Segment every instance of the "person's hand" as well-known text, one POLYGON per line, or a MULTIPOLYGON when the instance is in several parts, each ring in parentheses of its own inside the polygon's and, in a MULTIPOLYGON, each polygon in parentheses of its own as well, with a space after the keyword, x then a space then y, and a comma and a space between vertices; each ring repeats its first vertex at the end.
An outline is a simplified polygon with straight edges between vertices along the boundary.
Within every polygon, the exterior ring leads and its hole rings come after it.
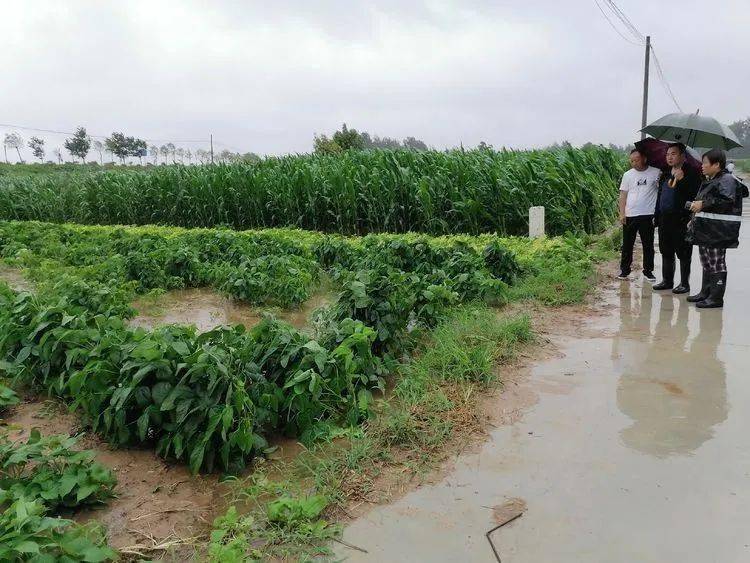
POLYGON ((680 169, 673 170, 673 175, 675 182, 679 182, 680 181, 685 177, 684 172, 682 168, 678 168, 680 169))
POLYGON ((623 225, 627 224, 626 223, 626 216, 622 215, 619 218, 620 223, 623 225))
POLYGON ((701 201, 694 201, 691 206, 691 208, 690 208, 692 212, 697 213, 701 211, 703 207, 703 202, 701 201))

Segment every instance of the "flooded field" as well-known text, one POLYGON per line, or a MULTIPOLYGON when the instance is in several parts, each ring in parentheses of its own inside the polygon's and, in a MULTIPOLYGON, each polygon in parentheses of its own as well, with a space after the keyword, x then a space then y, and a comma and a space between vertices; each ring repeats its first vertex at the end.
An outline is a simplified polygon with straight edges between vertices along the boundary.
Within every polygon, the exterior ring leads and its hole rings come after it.
POLYGON ((22 272, 19 269, 10 267, 4 264, 0 263, 0 280, 5 281, 14 291, 31 291, 33 288, 33 284, 23 276, 22 272))
POLYGON ((133 305, 138 312, 137 316, 129 321, 130 326, 149 328, 170 324, 194 324, 200 332, 204 332, 219 326, 241 324, 249 328, 259 323, 265 314, 270 314, 300 329, 310 328, 313 312, 334 303, 336 295, 329 287, 325 286, 312 295, 310 299, 297 308, 283 310, 279 308, 253 306, 234 301, 209 288, 199 288, 169 291, 159 297, 145 297, 135 301, 133 305))

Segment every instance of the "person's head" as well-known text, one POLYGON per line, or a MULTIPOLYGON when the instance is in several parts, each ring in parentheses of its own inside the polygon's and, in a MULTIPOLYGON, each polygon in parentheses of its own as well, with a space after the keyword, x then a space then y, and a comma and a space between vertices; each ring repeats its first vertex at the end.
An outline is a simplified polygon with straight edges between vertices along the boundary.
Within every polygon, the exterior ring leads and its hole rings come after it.
POLYGON ((685 160, 685 154, 686 148, 684 144, 678 143, 669 146, 666 153, 666 161, 669 166, 676 167, 680 167, 684 164, 685 160))
POLYGON ((646 169, 648 165, 646 155, 636 148, 631 151, 630 156, 630 161, 631 167, 637 170, 641 171, 646 169))
POLYGON ((726 167, 726 154, 724 150, 720 149, 711 149, 704 154, 702 160, 702 168, 703 174, 709 177, 713 177, 726 167))

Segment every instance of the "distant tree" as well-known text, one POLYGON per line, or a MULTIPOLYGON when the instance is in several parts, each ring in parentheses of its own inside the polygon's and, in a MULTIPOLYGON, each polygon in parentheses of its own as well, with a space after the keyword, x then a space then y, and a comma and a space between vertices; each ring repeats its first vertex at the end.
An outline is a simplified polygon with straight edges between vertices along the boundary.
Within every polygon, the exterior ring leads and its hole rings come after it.
POLYGON ((376 135, 371 137, 369 133, 365 132, 361 132, 360 134, 363 144, 363 148, 368 149, 390 149, 401 148, 402 146, 401 142, 396 139, 388 137, 380 137, 376 135))
POLYGON ((189 166, 191 163, 192 165, 193 154, 191 150, 189 149, 188 148, 185 152, 185 157, 187 158, 189 166))
POLYGON ((36 136, 32 136, 28 143, 28 147, 31 148, 33 155, 41 161, 42 163, 45 155, 44 143, 45 144, 44 140, 36 136))
POLYGON ((411 136, 404 139, 403 144, 404 148, 412 150, 420 151, 424 151, 428 150, 427 145, 422 141, 411 136))
POLYGON ((750 143, 750 117, 737 121, 729 125, 730 129, 734 132, 738 139, 744 146, 748 146, 750 143))
POLYGON ((6 163, 8 162, 7 151, 8 148, 15 149, 17 152, 19 162, 23 163, 24 161, 20 153, 20 147, 23 146, 23 139, 16 131, 11 133, 6 133, 4 137, 4 143, 3 141, 5 156, 6 163))
POLYGON ((219 162, 226 163, 232 162, 234 154, 231 150, 223 149, 218 155, 219 162))
POLYGON ((166 165, 169 154, 169 148, 165 145, 161 145, 159 148, 159 152, 162 156, 163 160, 163 163, 166 165))
POLYGON ((750 117, 737 121, 729 125, 730 129, 734 132, 743 147, 731 150, 728 154, 732 157, 739 158, 746 158, 750 157, 750 117))
POLYGON ((356 150, 364 148, 363 140, 359 133, 354 129, 348 129, 346 124, 344 123, 341 130, 334 133, 332 139, 338 145, 344 150, 348 150, 352 149, 356 150))
POLYGON ((184 148, 180 147, 178 148, 177 148, 175 152, 177 157, 179 158, 181 163, 184 164, 185 150, 184 148))
POLYGON ((141 165, 143 165, 142 158, 147 155, 147 144, 145 140, 140 139, 128 136, 126 140, 128 157, 129 156, 138 158, 141 165))
POLYGON ((103 157, 104 145, 101 141, 97 140, 93 140, 95 141, 92 141, 92 146, 94 150, 98 153, 100 158, 99 162, 102 166, 103 164, 103 157))
POLYGON ((317 154, 337 154, 343 151, 342 147, 332 139, 330 139, 325 135, 316 136, 314 138, 314 152, 317 154))
POLYGON ((258 155, 252 152, 247 152, 249 153, 245 153, 240 156, 240 160, 245 163, 255 163, 260 161, 262 159, 258 155))
POLYGON ((106 149, 119 159, 124 164, 126 158, 130 153, 130 145, 129 138, 125 136, 122 132, 113 132, 105 141, 106 149))
POLYGON ((160 148, 155 145, 150 145, 149 148, 149 154, 153 159, 153 164, 156 165, 158 161, 159 149, 160 148))
POLYGON ((71 138, 65 140, 64 145, 65 147, 72 156, 80 158, 82 163, 85 163, 85 158, 89 151, 91 146, 91 140, 84 127, 78 127, 71 138))
POLYGON ((197 149, 196 152, 196 157, 201 164, 205 164, 208 157, 208 152, 204 149, 197 149))
POLYGON ((52 150, 52 153, 55 157, 58 163, 58 164, 62 164, 63 160, 62 156, 62 152, 60 148, 58 147, 57 147, 52 150))
POLYGON ((170 142, 166 144, 166 149, 167 147, 168 154, 172 156, 172 161, 174 165, 176 162, 175 158, 176 152, 176 148, 174 144, 170 142))

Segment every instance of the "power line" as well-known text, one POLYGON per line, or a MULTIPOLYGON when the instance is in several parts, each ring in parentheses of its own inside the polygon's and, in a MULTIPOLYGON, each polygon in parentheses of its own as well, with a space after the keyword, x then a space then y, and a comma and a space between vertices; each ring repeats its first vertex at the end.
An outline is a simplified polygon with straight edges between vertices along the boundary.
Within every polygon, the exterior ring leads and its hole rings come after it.
MULTIPOLYGON (((638 41, 637 43, 624 35, 617 27, 607 14, 598 0, 594 0, 601 13, 619 36, 629 43, 635 45, 643 47, 646 43, 644 35, 632 22, 613 0, 601 0, 610 11, 625 27, 632 37, 638 41)), ((684 112, 683 111, 667 79, 661 64, 652 45, 650 45, 649 49, 654 58, 657 74, 664 90, 680 112, 684 112)))
MULTIPOLYGON (((49 133, 67 135, 74 135, 75 133, 71 132, 37 128, 19 125, 8 124, 0 123, 0 127, 4 127, 23 130, 49 133)), ((184 143, 205 143, 209 141, 206 139, 187 139, 183 140, 161 139, 141 139, 148 142, 161 142, 184 143)), ((87 134, 93 138, 105 139, 109 137, 108 135, 87 134)))
POLYGON ((604 0, 618 19, 622 22, 631 33, 633 37, 643 44, 645 41, 645 37, 631 21, 621 9, 617 6, 613 0, 604 0))
POLYGON ((672 100, 675 105, 680 112, 684 113, 673 92, 667 80, 665 75, 661 64, 652 44, 651 47, 651 51, 654 57, 654 62, 655 60, 658 75, 663 87, 665 91, 672 100))
POLYGON ((606 20, 615 32, 624 40, 629 43, 633 45, 640 46, 644 46, 641 44, 633 41, 625 36, 615 25, 599 3, 599 0, 594 0, 598 8, 606 20))

